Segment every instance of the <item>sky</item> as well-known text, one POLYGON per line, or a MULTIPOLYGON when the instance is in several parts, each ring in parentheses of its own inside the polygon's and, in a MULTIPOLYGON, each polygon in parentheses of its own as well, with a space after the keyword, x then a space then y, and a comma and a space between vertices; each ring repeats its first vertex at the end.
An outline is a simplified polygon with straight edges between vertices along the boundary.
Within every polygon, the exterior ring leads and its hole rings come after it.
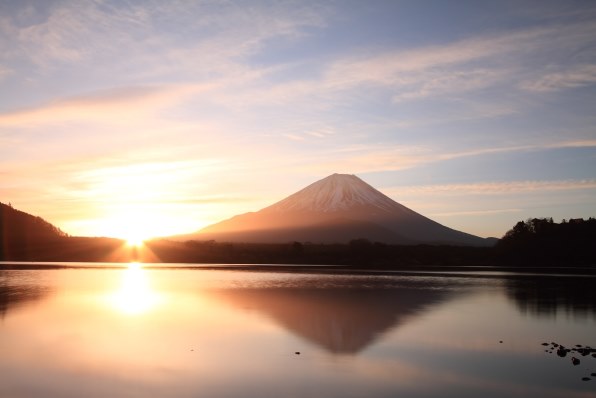
POLYGON ((556 220, 596 216, 596 1, 348 1, 218 1, 0 0, 0 201, 45 219, 73 236, 159 236, 190 232, 240 213, 259 210, 332 173, 355 174, 396 201, 447 226, 484 237, 500 237, 518 221, 536 217, 552 217, 556 220))

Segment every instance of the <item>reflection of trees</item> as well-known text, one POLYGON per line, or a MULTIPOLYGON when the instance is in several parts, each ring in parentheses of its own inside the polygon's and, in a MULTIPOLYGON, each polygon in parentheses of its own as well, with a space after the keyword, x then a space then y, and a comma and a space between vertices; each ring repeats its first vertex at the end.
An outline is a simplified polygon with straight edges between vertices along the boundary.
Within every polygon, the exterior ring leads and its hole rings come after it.
POLYGON ((12 283, 10 271, 4 271, 0 270, 0 319, 3 319, 10 308, 13 309, 18 306, 34 301, 42 299, 47 293, 47 289, 36 285, 21 285, 12 283))
POLYGON ((365 287, 328 288, 324 289, 292 287, 294 288, 245 288, 222 290, 217 293, 220 298, 236 306, 265 314, 287 330, 322 347, 331 353, 344 354, 355 353, 362 350, 372 343, 383 333, 391 328, 405 323, 426 310, 430 306, 438 304, 447 298, 448 294, 445 290, 404 287, 385 287, 381 288, 365 287))
POLYGON ((568 276, 531 276, 533 277, 509 279, 506 283, 507 294, 516 304, 521 312, 536 316, 549 317, 555 317, 559 311, 567 315, 586 317, 591 316, 596 318, 596 291, 595 286, 596 278, 592 277, 568 276))

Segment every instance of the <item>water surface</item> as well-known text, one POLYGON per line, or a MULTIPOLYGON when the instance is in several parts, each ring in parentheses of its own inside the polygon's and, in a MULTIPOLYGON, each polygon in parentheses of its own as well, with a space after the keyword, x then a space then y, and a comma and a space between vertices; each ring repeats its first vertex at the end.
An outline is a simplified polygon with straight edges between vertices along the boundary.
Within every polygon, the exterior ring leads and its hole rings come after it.
POLYGON ((0 397, 231 397, 522 397, 596 397, 596 358, 575 354, 581 361, 576 367, 571 362, 571 354, 564 358, 546 352, 542 342, 557 342, 571 347, 577 344, 596 346, 596 278, 585 276, 550 276, 460 272, 450 275, 342 275, 278 272, 252 272, 240 270, 146 269, 136 265, 121 269, 0 270, 0 397))

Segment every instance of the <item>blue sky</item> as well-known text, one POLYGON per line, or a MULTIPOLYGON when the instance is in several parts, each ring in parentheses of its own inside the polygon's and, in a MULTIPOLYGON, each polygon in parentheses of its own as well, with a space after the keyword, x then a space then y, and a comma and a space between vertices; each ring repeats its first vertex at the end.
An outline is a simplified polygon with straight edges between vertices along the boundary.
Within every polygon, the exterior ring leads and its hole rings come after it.
POLYGON ((0 201, 41 216, 74 235, 150 235, 189 232, 232 215, 260 209, 334 172, 355 174, 399 202, 450 227, 483 236, 502 236, 515 222, 531 217, 574 218, 596 216, 596 3, 589 1, 235 1, 1 1, 0 6, 0 201))

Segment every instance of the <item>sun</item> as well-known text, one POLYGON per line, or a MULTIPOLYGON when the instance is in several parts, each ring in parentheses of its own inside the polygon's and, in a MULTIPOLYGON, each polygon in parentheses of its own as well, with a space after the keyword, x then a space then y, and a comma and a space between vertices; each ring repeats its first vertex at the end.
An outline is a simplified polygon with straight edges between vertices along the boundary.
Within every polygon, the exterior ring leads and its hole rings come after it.
POLYGON ((128 246, 135 247, 142 246, 144 242, 157 236, 163 235, 162 229, 162 225, 156 217, 152 216, 152 212, 144 212, 137 209, 126 209, 126 210, 115 212, 108 217, 102 219, 103 228, 102 229, 104 236, 110 236, 124 240, 128 246))
POLYGON ((138 233, 131 233, 123 237, 126 241, 126 245, 132 247, 140 247, 144 245, 144 242, 151 238, 148 236, 144 236, 144 234, 138 233))

